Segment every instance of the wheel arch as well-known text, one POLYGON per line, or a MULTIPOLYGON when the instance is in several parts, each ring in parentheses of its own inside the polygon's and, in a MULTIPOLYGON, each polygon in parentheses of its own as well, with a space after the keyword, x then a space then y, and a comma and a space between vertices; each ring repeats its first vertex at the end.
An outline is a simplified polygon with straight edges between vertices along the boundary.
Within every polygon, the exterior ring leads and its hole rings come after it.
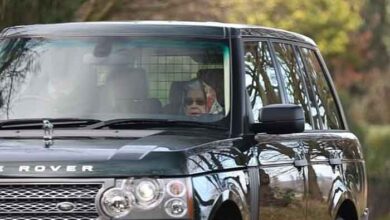
POLYGON ((236 191, 238 190, 234 190, 230 189, 226 190, 220 194, 214 205, 212 210, 210 213, 208 220, 213 220, 224 219, 226 218, 218 218, 223 212, 221 211, 226 211, 230 214, 231 214, 232 219, 236 220, 249 220, 249 208, 246 202, 244 195, 239 195, 242 194, 236 191))
POLYGON ((335 219, 338 217, 343 217, 344 219, 345 220, 359 220, 357 207, 352 196, 352 193, 348 192, 344 192, 340 199, 338 201, 333 213, 333 218, 335 219))

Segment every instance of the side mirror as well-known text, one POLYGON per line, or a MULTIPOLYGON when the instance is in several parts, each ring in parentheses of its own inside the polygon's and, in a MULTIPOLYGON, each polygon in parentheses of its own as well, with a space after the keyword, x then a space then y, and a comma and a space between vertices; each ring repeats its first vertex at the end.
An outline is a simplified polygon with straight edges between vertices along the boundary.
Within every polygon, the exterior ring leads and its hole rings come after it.
POLYGON ((260 109, 259 115, 259 119, 260 125, 263 131, 269 134, 281 134, 296 133, 303 132, 305 123, 304 112, 301 106, 296 105, 292 104, 271 104, 273 105, 268 105, 260 109))

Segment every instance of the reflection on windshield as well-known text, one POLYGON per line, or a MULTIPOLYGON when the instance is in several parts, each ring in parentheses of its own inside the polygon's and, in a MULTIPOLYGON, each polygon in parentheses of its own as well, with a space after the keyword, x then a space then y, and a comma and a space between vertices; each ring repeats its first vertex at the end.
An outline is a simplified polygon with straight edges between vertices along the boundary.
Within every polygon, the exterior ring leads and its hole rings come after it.
POLYGON ((39 118, 64 118, 68 117, 105 119, 124 118, 150 118, 180 120, 197 120, 197 116, 212 115, 209 121, 214 121, 225 117, 229 111, 228 92, 224 85, 229 75, 229 50, 224 41, 186 40, 150 39, 150 40, 119 37, 112 38, 102 37, 74 38, 60 39, 28 38, 7 38, 0 41, 0 119, 39 118))

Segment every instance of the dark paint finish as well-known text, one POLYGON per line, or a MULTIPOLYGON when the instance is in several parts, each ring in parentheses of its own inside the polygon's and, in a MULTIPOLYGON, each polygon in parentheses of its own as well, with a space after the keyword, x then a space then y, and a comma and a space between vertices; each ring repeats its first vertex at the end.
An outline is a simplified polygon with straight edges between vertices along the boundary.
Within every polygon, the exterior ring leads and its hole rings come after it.
POLYGON ((315 42, 311 39, 305 36, 298 34, 290 32, 285 31, 279 32, 275 32, 275 29, 269 28, 264 28, 260 29, 256 28, 245 28, 247 29, 242 29, 241 32, 242 36, 249 37, 255 37, 268 38, 283 39, 297 42, 306 43, 315 46, 315 42))
POLYGON ((192 182, 194 190, 195 207, 195 219, 212 219, 217 211, 225 201, 232 201, 236 203, 244 219, 249 219, 251 209, 249 201, 249 190, 248 186, 247 173, 241 170, 242 171, 236 171, 224 172, 217 174, 212 174, 193 177, 192 182))
POLYGON ((332 133, 307 133, 288 135, 274 135, 260 134, 255 137, 256 143, 246 141, 251 137, 219 140, 223 133, 211 138, 206 131, 195 136, 183 135, 170 135, 158 134, 134 140, 123 139, 97 140, 58 140, 49 150, 42 147, 41 140, 4 140, 0 145, 2 166, 5 165, 2 178, 17 177, 108 177, 147 176, 184 176, 193 175, 193 194, 199 219, 206 219, 205 217, 213 214, 224 201, 235 201, 243 214, 249 218, 254 207, 250 206, 250 187, 248 177, 247 167, 257 167, 260 177, 259 210, 261 219, 305 219, 307 206, 307 220, 314 216, 320 219, 333 219, 341 198, 351 199, 360 207, 365 207, 364 165, 362 163, 362 152, 354 147, 358 143, 356 138, 348 132, 332 133), (40 166, 94 165, 94 172, 45 172, 17 173, 18 166, 26 164, 40 166), (332 150, 341 150, 343 165, 330 166, 328 156, 332 150), (295 167, 294 162, 300 150, 304 152, 309 163, 308 167, 295 167))
POLYGON ((144 24, 137 22, 109 22, 101 23, 91 22, 89 23, 69 23, 50 25, 39 25, 19 26, 6 29, 3 33, 3 36, 7 36, 11 37, 18 36, 149 36, 153 35, 158 36, 208 36, 214 38, 226 38, 226 29, 222 27, 202 26, 196 26, 176 24, 177 25, 166 23, 165 25, 161 23, 154 23, 144 24))
POLYGON ((324 136, 315 143, 308 142, 308 150, 311 162, 308 168, 308 182, 309 186, 308 197, 308 218, 327 219, 332 219, 336 217, 338 208, 340 204, 341 198, 351 200, 356 206, 359 217, 364 213, 361 212, 366 206, 364 197, 366 193, 366 186, 363 186, 365 175, 363 172, 358 172, 364 169, 363 158, 360 145, 356 137, 348 133, 341 134, 333 134, 329 132, 324 132, 317 135, 324 136), (356 169, 352 175, 349 174, 351 168, 356 169), (344 169, 348 166, 348 170, 344 169))
POLYGON ((177 22, 155 21, 140 21, 136 22, 88 22, 78 23, 46 24, 9 27, 0 32, 0 38, 5 37, 32 36, 44 36, 48 37, 63 36, 177 36, 184 36, 208 38, 239 38, 243 36, 265 37, 279 39, 288 39, 315 46, 314 41, 309 38, 299 34, 279 29, 246 25, 234 24, 228 24, 213 22, 177 22))
POLYGON ((224 132, 212 132, 208 130, 200 131, 196 129, 184 131, 165 132, 144 137, 128 139, 83 139, 55 140, 51 148, 44 148, 43 140, 19 140, 9 139, 0 141, 0 158, 2 169, 1 176, 52 177, 62 177, 109 176, 138 176, 147 174, 151 176, 159 175, 178 176, 234 168, 239 164, 243 166, 245 162, 239 160, 239 150, 232 148, 234 140, 219 141, 225 136, 224 132), (57 171, 50 171, 50 166, 59 166, 77 165, 80 169, 71 172, 57 171), (46 166, 45 171, 36 172, 33 168, 28 172, 18 172, 20 165, 41 166, 46 166), (207 166, 195 166, 193 162, 207 156, 211 155, 214 162, 207 166), (93 166, 93 172, 81 171, 80 165, 93 166), (220 165, 218 162, 229 158, 238 161, 233 163, 227 162, 220 165))
MULTIPOLYGON (((201 170, 217 166, 223 167, 227 163, 233 163, 233 155, 243 157, 247 167, 257 167, 260 176, 259 219, 334 219, 343 200, 348 199, 354 202, 359 210, 364 210, 366 194, 364 167, 361 151, 356 147, 360 145, 355 136, 347 132, 325 133, 313 132, 290 135, 272 135, 260 134, 255 137, 257 143, 248 144, 244 139, 238 142, 237 148, 241 149, 243 154, 230 154, 226 155, 227 150, 199 155, 194 166, 201 170), (330 164, 329 155, 335 150, 340 150, 342 164, 334 166, 330 164), (299 167, 293 162, 298 159, 299 152, 303 152, 308 165, 299 167), (215 165, 216 158, 220 159, 219 163, 215 165)), ((197 207, 204 213, 212 213, 213 207, 229 199, 222 197, 238 197, 233 193, 221 193, 226 186, 227 171, 216 174, 202 175, 193 178, 194 195, 197 200, 197 207)), ((246 185, 249 189, 241 190, 243 194, 237 205, 245 201, 250 213, 254 213, 254 207, 250 205, 251 199, 250 189, 255 186, 248 185, 249 180, 247 175, 246 185)), ((236 179, 243 173, 248 175, 246 169, 232 172, 230 179, 236 179)), ((241 211, 245 214, 247 210, 244 207, 241 211)), ((249 220, 254 216, 247 216, 249 220)), ((363 212, 359 212, 360 217, 363 212)))
POLYGON ((259 169, 260 175, 260 219, 305 219, 306 213, 306 204, 305 195, 306 191, 305 182, 306 178, 304 172, 307 168, 303 166, 301 167, 296 166, 295 162, 300 154, 304 151, 304 147, 294 139, 289 138, 288 135, 275 135, 271 136, 262 134, 256 136, 258 154, 257 156, 260 165, 259 169))

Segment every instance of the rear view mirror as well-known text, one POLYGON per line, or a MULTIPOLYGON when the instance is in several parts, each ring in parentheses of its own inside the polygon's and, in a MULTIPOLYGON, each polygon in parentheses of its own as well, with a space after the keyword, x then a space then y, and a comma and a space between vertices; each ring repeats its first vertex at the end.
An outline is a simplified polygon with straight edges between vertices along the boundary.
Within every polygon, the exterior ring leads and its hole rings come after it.
POLYGON ((259 121, 261 125, 263 131, 269 134, 277 134, 298 133, 304 131, 304 126, 305 122, 304 113, 302 107, 297 105, 291 104, 271 104, 273 105, 268 105, 260 109, 259 116, 259 121))
POLYGON ((112 47, 112 41, 107 38, 101 38, 103 39, 99 39, 94 49, 93 53, 95 57, 106 57, 111 53, 112 47))

